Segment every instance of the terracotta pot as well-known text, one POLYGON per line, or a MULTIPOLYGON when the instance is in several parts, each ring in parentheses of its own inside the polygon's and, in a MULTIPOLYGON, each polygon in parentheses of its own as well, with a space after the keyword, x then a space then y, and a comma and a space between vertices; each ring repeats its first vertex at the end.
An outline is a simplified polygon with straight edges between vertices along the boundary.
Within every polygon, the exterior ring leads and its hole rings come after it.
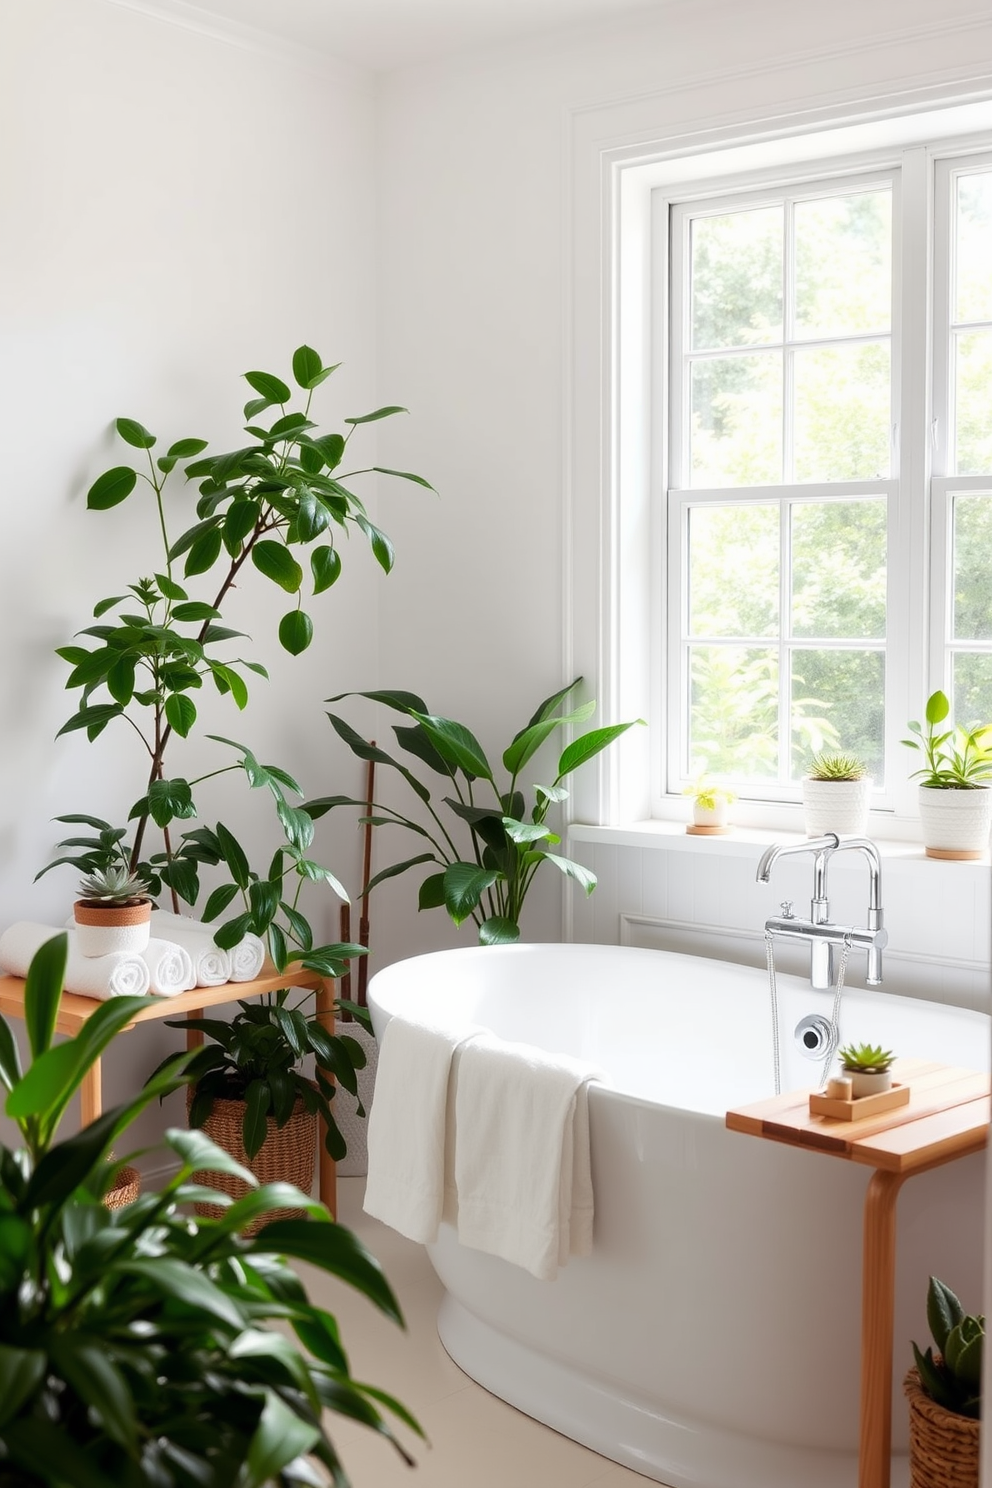
POLYGON ((74 916, 78 946, 83 956, 96 957, 117 952, 138 954, 147 948, 150 936, 151 901, 147 899, 124 905, 102 905, 83 900, 74 903, 74 916))
MULTIPOLYGON (((247 1157, 242 1138, 246 1102, 239 1099, 215 1099, 212 1111, 201 1128, 208 1137, 253 1173, 261 1183, 280 1181, 293 1184, 309 1195, 312 1189, 316 1160, 317 1114, 307 1112, 299 1098, 287 1123, 280 1129, 272 1117, 267 1117, 267 1137, 254 1158, 247 1157)), ((250 1188, 243 1180, 231 1174, 202 1171, 195 1173, 192 1181, 228 1194, 235 1199, 242 1197, 250 1188)), ((282 1208, 245 1227, 244 1233, 249 1235, 276 1219, 304 1217, 299 1209, 282 1208)), ((223 1211, 218 1205, 196 1204, 196 1212, 203 1217, 217 1218, 223 1211)), ((192 1087, 187 1087, 187 1112, 193 1097, 192 1087)))
POLYGON ((979 1488, 979 1459, 980 1421, 947 1410, 929 1397, 922 1389, 915 1367, 905 1377, 903 1388, 909 1403, 910 1421, 910 1488, 979 1488))
POLYGON ((988 849, 992 822, 992 788, 983 786, 972 789, 941 789, 920 785, 919 790, 919 804, 922 833, 927 856, 955 860, 972 860, 981 858, 988 849))
POLYGON ((805 777, 802 782, 802 789, 806 834, 810 837, 822 836, 830 831, 840 836, 865 836, 869 802, 873 781, 868 777, 855 781, 819 780, 805 777))

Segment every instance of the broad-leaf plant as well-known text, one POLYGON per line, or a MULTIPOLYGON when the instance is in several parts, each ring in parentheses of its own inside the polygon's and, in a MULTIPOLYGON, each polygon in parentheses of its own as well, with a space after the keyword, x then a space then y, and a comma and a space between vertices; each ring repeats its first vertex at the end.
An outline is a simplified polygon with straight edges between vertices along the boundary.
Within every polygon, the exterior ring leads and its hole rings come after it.
MULTIPOLYGON (((583 680, 581 676, 543 701, 501 754, 506 778, 500 783, 477 737, 463 724, 431 713, 420 696, 403 690, 339 694, 330 703, 355 695, 386 705, 409 720, 392 728, 400 749, 421 767, 420 772, 361 737, 343 717, 329 712, 331 726, 360 759, 387 765, 401 774, 422 807, 416 818, 374 801, 372 815, 361 818, 378 827, 396 824, 425 841, 425 850, 378 872, 363 889, 367 892, 383 881, 425 864, 430 868, 419 887, 419 909, 443 907, 457 926, 471 918, 484 945, 518 941, 519 921, 527 893, 540 867, 548 862, 591 895, 597 879, 589 869, 554 851, 561 838, 547 822, 548 811, 569 798, 564 780, 608 747, 639 720, 600 727, 577 735, 564 749, 545 783, 530 786, 530 805, 524 792, 524 774, 542 746, 557 730, 586 722, 596 710, 591 700, 562 713, 561 707, 583 680), (441 779, 441 800, 424 778, 423 766, 441 779)), ((307 802, 307 813, 316 818, 340 805, 367 806, 366 802, 343 796, 330 796, 307 802)))
POLYGON ((383 1411, 420 1431, 404 1408, 380 1390, 353 1380, 334 1317, 314 1303, 286 1258, 303 1261, 355 1288, 387 1316, 402 1324, 396 1300, 375 1259, 318 1204, 288 1183, 263 1185, 198 1131, 170 1130, 165 1139, 179 1167, 162 1189, 114 1211, 102 1203, 125 1159, 115 1160, 111 1152, 145 1105, 179 1085, 187 1055, 178 1055, 133 1100, 107 1112, 75 1135, 61 1138, 60 1125, 75 1092, 104 1049, 149 999, 121 997, 100 1004, 75 1038, 52 1043, 67 956, 65 934, 44 944, 31 964, 25 991, 25 1021, 33 1061, 23 1072, 9 1024, 0 1016, 0 1081, 22 1145, 0 1145, 0 1483, 5 1488, 253 1488, 331 1483, 346 1488, 349 1481, 329 1434, 327 1412, 364 1424, 400 1447, 383 1411), (193 1180, 203 1169, 236 1173, 249 1187, 238 1202, 193 1180), (275 1220, 250 1239, 240 1233, 248 1222, 286 1205, 306 1211, 307 1219, 275 1220), (206 1199, 223 1209, 217 1219, 188 1218, 194 1203, 206 1199))

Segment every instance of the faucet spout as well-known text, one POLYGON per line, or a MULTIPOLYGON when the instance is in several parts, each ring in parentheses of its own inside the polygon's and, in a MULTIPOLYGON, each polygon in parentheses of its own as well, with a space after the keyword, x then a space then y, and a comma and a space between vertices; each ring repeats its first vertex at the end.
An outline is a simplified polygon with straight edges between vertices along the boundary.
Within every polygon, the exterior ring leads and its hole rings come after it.
POLYGON ((881 861, 876 845, 867 838, 849 838, 842 840, 834 833, 796 843, 774 844, 765 850, 759 862, 756 875, 757 882, 769 882, 774 863, 782 856, 810 852, 814 854, 813 893, 808 921, 798 920, 790 914, 766 920, 766 934, 805 941, 810 945, 810 976, 813 989, 826 990, 833 984, 833 946, 857 945, 867 951, 867 984, 876 986, 882 982, 882 950, 886 943, 881 896, 881 861), (833 853, 849 849, 860 851, 866 857, 870 878, 867 924, 864 930, 832 924, 827 893, 827 868, 833 853))
POLYGON ((821 837, 807 839, 801 842, 785 844, 773 844, 766 849, 759 862, 756 875, 756 882, 769 882, 772 868, 779 857, 798 853, 815 852, 819 861, 820 855, 837 849, 840 843, 839 837, 832 832, 821 837))

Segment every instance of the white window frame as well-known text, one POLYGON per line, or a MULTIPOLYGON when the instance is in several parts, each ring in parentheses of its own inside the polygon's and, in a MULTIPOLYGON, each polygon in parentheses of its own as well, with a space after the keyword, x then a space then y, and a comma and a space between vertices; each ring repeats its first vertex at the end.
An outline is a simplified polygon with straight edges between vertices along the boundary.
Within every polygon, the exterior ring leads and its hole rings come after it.
MULTIPOLYGON (((663 487, 667 458, 664 438, 652 442, 647 435, 647 410, 668 399, 667 370, 652 365, 652 346, 667 345, 667 300, 652 294, 652 215, 694 183, 708 195, 747 170, 752 181, 777 181, 897 164, 925 180, 933 157, 987 149, 992 132, 992 88, 985 100, 957 103, 950 87, 940 99, 901 100, 902 112, 880 111, 874 120, 795 116, 792 125, 780 118, 766 134, 739 126, 714 131, 704 143, 673 139, 604 146, 583 140, 578 126, 573 218, 576 248, 569 291, 575 314, 568 352, 570 421, 566 467, 566 666, 598 677, 599 703, 612 717, 649 716, 653 730, 636 730, 583 781, 573 806, 579 819, 605 825, 684 816, 684 803, 652 781, 648 738, 666 737, 665 706, 653 685, 647 642, 663 630, 662 598, 650 572, 664 561, 666 534, 651 493, 663 487), (599 163, 598 191, 588 170, 593 150, 599 163)), ((890 551, 904 559, 904 571, 925 576, 929 539, 929 454, 909 449, 905 429, 929 421, 929 387, 923 358, 903 389, 899 457, 902 479, 925 494, 901 506, 890 534, 890 551)), ((928 680, 924 576, 905 598, 907 657, 898 668, 890 660, 886 674, 906 699, 925 699, 928 680)), ((929 264, 928 238, 911 223, 902 255, 903 334, 927 342, 927 306, 911 302, 904 286, 929 264)), ((912 838, 917 832, 914 788, 893 781, 893 808, 871 821, 877 835, 912 838)), ((792 803, 763 802, 736 808, 739 824, 775 830, 799 828, 801 811, 792 803)), ((898 737, 908 708, 888 724, 898 737)))

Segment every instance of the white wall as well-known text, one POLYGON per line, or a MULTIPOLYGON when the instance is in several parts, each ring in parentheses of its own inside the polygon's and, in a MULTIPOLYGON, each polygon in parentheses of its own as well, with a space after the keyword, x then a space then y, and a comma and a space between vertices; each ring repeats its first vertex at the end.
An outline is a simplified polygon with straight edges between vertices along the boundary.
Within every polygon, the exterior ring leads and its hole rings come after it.
MULTIPOLYGON (((256 366, 288 375, 291 351, 304 340, 343 368, 314 401, 329 425, 375 406, 373 98, 369 76, 346 66, 318 70, 286 55, 266 55, 99 0, 0 0, 0 405, 4 431, 3 538, 0 542, 0 919, 62 920, 73 900, 74 871, 65 868, 32 885, 58 835, 52 816, 82 810, 122 821, 143 787, 141 750, 123 725, 91 747, 78 735, 54 740, 80 696, 63 692, 66 667, 52 652, 89 621, 94 601, 161 565, 152 508, 137 495, 105 515, 85 511, 85 490, 98 473, 129 454, 109 429, 119 413, 140 419, 167 443, 185 434, 208 438, 218 451, 237 440, 247 389, 239 374, 256 366)), ((350 544, 340 585, 312 604, 318 634, 311 651, 295 661, 277 649, 274 624, 288 606, 259 574, 250 574, 231 608, 232 623, 253 635, 246 653, 274 666, 272 683, 257 680, 245 715, 220 698, 205 711, 204 728, 241 740, 298 775, 308 793, 357 788, 361 776, 323 718, 322 699, 345 687, 366 685, 376 659, 376 604, 382 575, 360 540, 350 544)), ((106 1100, 121 1098, 182 1036, 154 1024, 121 1039, 107 1059, 106 1100)), ((208 820, 223 817, 271 855, 266 830, 238 791, 198 798, 208 820)), ((321 849, 353 889, 359 884, 357 836, 351 824, 321 849)), ((169 768, 182 775, 221 761, 202 736, 195 748, 177 743, 169 768)), ((313 903, 322 935, 337 938, 337 907, 313 903)), ((190 499, 177 493, 174 536, 192 519, 190 499)))
MULTIPOLYGON (((417 467, 428 470, 442 494, 436 505, 385 499, 384 514, 404 559, 381 603, 383 682, 421 690, 434 707, 470 721, 494 751, 534 702, 571 674, 582 672, 601 696, 598 571, 572 595, 563 579, 572 549, 595 554, 599 540, 601 353, 598 316, 576 319, 577 304, 597 306, 600 223, 576 214, 578 196, 596 202, 600 152, 643 139, 701 136, 719 125, 737 126, 810 110, 828 119, 833 111, 890 106, 928 89, 989 90, 990 79, 977 77, 992 40, 989 8, 955 0, 936 18, 926 0, 844 0, 828 9, 776 0, 686 0, 608 30, 586 31, 388 75, 380 84, 380 359, 383 379, 413 392, 418 416, 411 432, 417 467)), ((387 922, 379 951, 390 959, 439 935, 417 919, 402 879, 382 892, 387 922)), ((638 848, 603 847, 596 938, 619 938, 619 922, 606 908, 639 869, 638 848)), ((561 935, 557 883, 535 905, 526 932, 539 939, 561 935)), ((971 891, 944 926, 949 953, 975 938, 971 891)), ((979 924, 982 960, 988 961, 987 891, 979 924)), ((597 820, 585 805, 578 819, 597 820)), ((586 913, 576 933, 589 933, 586 913)))

